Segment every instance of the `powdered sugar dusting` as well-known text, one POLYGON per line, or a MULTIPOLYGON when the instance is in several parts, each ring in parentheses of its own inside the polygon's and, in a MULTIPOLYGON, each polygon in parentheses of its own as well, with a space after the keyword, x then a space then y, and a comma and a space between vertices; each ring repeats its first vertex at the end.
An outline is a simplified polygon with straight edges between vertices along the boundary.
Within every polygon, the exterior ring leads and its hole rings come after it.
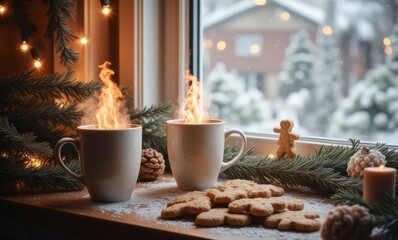
MULTIPOLYGON (((164 225, 170 228, 199 229, 194 224, 194 219, 188 219, 166 220, 160 218, 161 210, 166 207, 168 201, 185 192, 179 190, 174 180, 169 177, 163 177, 161 182, 141 183, 137 184, 136 188, 133 193, 131 200, 119 203, 112 203, 104 204, 94 203, 88 207, 105 214, 110 214, 114 217, 118 217, 131 214, 137 216, 154 224, 164 225)), ((261 238, 263 237, 281 239, 320 239, 320 232, 307 233, 287 232, 266 228, 260 224, 238 228, 225 226, 210 228, 200 228, 200 230, 225 236, 241 236, 247 238, 261 238)), ((320 221, 323 222, 324 218, 329 210, 334 209, 330 201, 315 194, 301 191, 288 191, 283 197, 294 197, 304 200, 305 204, 304 210, 317 213, 321 216, 320 221)))

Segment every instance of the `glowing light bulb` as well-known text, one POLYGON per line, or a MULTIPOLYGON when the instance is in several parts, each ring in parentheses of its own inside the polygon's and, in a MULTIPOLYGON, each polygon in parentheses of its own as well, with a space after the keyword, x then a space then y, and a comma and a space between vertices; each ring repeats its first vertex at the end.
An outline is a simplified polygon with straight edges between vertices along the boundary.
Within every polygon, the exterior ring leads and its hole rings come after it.
POLYGON ((86 45, 88 43, 88 39, 86 37, 82 37, 80 40, 81 44, 86 45))
POLYGON ((23 41, 20 46, 21 51, 26 52, 28 49, 29 51, 29 46, 27 42, 25 41, 23 41))
POLYGON ((214 45, 213 44, 212 40, 208 39, 203 42, 203 47, 206 48, 210 48, 214 45))
POLYGON ((267 1, 268 0, 253 0, 254 4, 259 6, 266 5, 267 1))
POLYGON ((322 29, 323 34, 328 35, 332 35, 333 34, 333 30, 331 26, 324 26, 322 29))
POLYGON ((102 14, 106 16, 110 14, 111 10, 110 6, 108 5, 104 5, 102 8, 102 14))
POLYGON ((221 51, 223 51, 226 47, 227 45, 225 41, 221 41, 217 42, 217 49, 221 51))
POLYGON ((386 37, 383 39, 384 46, 385 45, 386 46, 390 46, 391 45, 391 41, 390 38, 386 37))
POLYGON ((4 5, 0 5, 0 15, 6 14, 5 13, 6 11, 6 7, 4 5))
POLYGON ((283 21, 288 21, 290 18, 290 14, 289 13, 285 11, 286 12, 282 12, 280 16, 283 21))
POLYGON ((393 50, 391 46, 386 46, 384 49, 386 55, 391 55, 393 52, 393 50))
POLYGON ((258 54, 260 51, 260 46, 256 44, 252 44, 250 47, 250 49, 251 53, 256 54, 258 54))
POLYGON ((36 69, 40 69, 42 67, 42 63, 40 59, 35 59, 34 62, 34 66, 36 69))

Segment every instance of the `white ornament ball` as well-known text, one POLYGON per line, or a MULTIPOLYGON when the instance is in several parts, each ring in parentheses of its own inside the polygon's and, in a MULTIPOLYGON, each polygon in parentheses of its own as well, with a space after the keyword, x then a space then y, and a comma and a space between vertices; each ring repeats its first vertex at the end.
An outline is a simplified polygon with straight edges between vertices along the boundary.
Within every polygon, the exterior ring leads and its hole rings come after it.
POLYGON ((347 170, 348 176, 355 178, 363 177, 363 169, 367 167, 376 167, 382 164, 385 165, 386 163, 385 156, 379 151, 374 149, 370 149, 366 147, 363 147, 351 157, 349 163, 348 161, 347 170))

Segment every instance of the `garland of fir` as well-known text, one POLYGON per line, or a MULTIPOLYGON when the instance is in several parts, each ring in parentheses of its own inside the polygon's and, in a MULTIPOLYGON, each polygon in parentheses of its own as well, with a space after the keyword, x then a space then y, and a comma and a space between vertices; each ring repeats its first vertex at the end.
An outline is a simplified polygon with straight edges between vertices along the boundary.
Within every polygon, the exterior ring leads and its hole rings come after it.
MULTIPOLYGON (((346 170, 348 161, 352 155, 360 149, 360 144, 359 140, 351 140, 352 147, 340 146, 323 146, 314 154, 310 156, 303 156, 299 155, 291 159, 286 157, 278 159, 272 159, 267 156, 255 155, 251 155, 250 149, 241 161, 226 170, 224 173, 228 178, 238 178, 256 181, 262 183, 272 183, 287 187, 293 187, 302 186, 307 187, 318 193, 332 195, 340 190, 344 190, 361 193, 363 188, 363 179, 355 179, 348 177, 346 170)), ((373 147, 386 156, 387 166, 398 168, 398 153, 390 149, 384 144, 378 143, 373 147)), ((225 148, 225 153, 224 161, 228 161, 238 153, 234 146, 225 148)))
MULTIPOLYGON (((81 102, 99 91, 101 86, 99 81, 84 83, 72 80, 72 73, 56 74, 34 78, 32 70, 22 73, 4 77, 0 76, 0 125, 0 191, 4 189, 10 189, 14 186, 18 185, 26 188, 80 190, 84 186, 66 174, 57 164, 53 155, 53 147, 60 138, 67 136, 76 136, 75 128, 79 124, 82 113, 78 108, 76 103, 81 102), (60 105, 55 103, 56 100, 64 102, 60 105)), ((165 133, 164 115, 170 114, 173 106, 169 103, 164 103, 141 109, 129 109, 131 121, 143 126, 143 148, 155 148, 167 156, 165 133)), ((73 149, 65 155, 65 161, 73 171, 80 172, 79 163, 73 149)))

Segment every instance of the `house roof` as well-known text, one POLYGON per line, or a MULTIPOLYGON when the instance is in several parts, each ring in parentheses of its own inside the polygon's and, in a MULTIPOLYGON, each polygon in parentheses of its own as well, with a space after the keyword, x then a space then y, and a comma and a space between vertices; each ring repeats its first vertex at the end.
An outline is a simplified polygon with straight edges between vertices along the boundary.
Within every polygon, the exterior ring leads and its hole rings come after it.
MULTIPOLYGON (((203 17, 202 25, 203 29, 211 28, 232 18, 238 15, 243 14, 258 7, 253 1, 240 1, 220 9, 208 14, 204 19, 203 17)), ((298 0, 269 0, 267 4, 273 3, 310 21, 317 24, 321 24, 324 18, 324 11, 319 8, 303 2, 298 0)))
MULTIPOLYGON (((274 4, 317 25, 323 25, 325 18, 325 13, 324 8, 309 4, 300 0, 269 0, 266 6, 269 4, 274 4)), ((256 7, 263 7, 255 4, 254 1, 239 1, 235 3, 217 10, 206 15, 202 21, 202 26, 204 30, 214 27, 230 19, 247 12, 256 9, 256 7)), ((357 19, 356 27, 358 32, 358 37, 363 40, 368 40, 372 38, 374 34, 374 30, 372 24, 368 21, 364 19, 357 19)), ((337 20, 336 24, 339 30, 344 31, 350 31, 350 20, 347 14, 352 14, 353 10, 349 11, 337 11, 337 20)), ((353 9, 358 9, 358 6, 352 6, 359 4, 356 2, 350 3, 352 4, 345 3, 341 6, 336 6, 343 9, 349 6, 353 7, 353 9)))

